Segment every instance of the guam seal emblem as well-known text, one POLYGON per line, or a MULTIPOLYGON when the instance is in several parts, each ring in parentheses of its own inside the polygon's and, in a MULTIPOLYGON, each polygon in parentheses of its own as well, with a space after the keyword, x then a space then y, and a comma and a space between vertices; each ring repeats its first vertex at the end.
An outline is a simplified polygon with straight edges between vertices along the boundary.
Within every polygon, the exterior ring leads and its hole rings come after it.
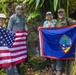
POLYGON ((62 49, 66 54, 70 49, 72 45, 72 41, 70 37, 66 35, 64 35, 61 37, 59 42, 62 49))

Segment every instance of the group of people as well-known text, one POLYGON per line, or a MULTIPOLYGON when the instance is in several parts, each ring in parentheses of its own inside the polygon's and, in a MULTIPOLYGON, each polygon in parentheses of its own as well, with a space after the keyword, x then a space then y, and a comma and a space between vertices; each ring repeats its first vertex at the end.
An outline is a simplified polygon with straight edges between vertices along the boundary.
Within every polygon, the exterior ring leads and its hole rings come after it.
MULTIPOLYGON (((24 18, 22 6, 18 5, 17 5, 15 9, 15 14, 12 15, 9 20, 7 27, 7 29, 13 31, 22 30, 26 30, 27 31, 28 30, 26 25, 25 22, 25 18, 24 18)), ((22 75, 21 73, 21 67, 20 69, 21 64, 21 63, 17 65, 15 65, 11 66, 13 65, 6 67, 4 67, 4 69, 7 74, 8 75, 22 75)), ((5 23, 6 18, 7 18, 5 14, 1 13, 0 14, 0 25, 2 28, 5 23)), ((24 74, 22 74, 25 75, 25 71, 24 74)))
MULTIPOLYGON (((57 19, 53 19, 53 15, 51 11, 50 13, 50 11, 46 13, 46 20, 43 25, 43 27, 55 27, 68 26, 76 23, 76 21, 69 18, 67 18, 65 17, 65 13, 64 9, 59 9, 57 13, 58 15, 58 19, 56 20, 57 19)), ((22 10, 22 6, 18 5, 17 5, 15 10, 15 14, 12 15, 9 20, 7 29, 12 30, 10 31, 21 30, 28 30, 28 29, 25 23, 25 19, 23 14, 21 13, 23 13, 22 10)), ((13 65, 4 68, 4 69, 7 74, 8 75, 20 75, 20 66, 19 68, 20 64, 16 65, 18 66, 11 66, 13 65)), ((57 60, 55 61, 56 65, 55 63, 55 69, 57 73, 55 74, 57 75, 61 75, 61 73, 63 69, 63 61, 61 60, 57 60)), ((6 18, 6 15, 1 13, 0 16, 0 26, 3 26, 5 22, 6 18)))
MULTIPOLYGON (((75 24, 76 24, 76 20, 70 19, 72 18, 65 17, 65 13, 64 9, 61 8, 57 11, 58 19, 53 19, 53 15, 51 11, 50 13, 50 11, 46 13, 46 21, 44 21, 43 27, 60 27, 69 26, 75 24)), ((56 71, 56 75, 61 75, 62 72, 64 68, 64 64, 63 66, 64 62, 65 61, 59 60, 55 60, 54 65, 54 70, 56 71)))

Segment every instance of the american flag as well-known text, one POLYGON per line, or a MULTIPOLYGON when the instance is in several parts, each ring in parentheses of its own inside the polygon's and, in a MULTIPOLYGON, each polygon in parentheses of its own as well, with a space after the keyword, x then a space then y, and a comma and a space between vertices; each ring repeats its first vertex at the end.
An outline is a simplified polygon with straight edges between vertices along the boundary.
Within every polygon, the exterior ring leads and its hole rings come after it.
POLYGON ((26 38, 28 34, 28 32, 24 30, 20 30, 22 31, 15 31, 16 37, 13 44, 12 48, 9 48, 5 46, 1 46, 0 49, 0 68, 6 67, 11 65, 15 65, 20 63, 26 60, 27 56, 27 52, 26 43, 26 38))

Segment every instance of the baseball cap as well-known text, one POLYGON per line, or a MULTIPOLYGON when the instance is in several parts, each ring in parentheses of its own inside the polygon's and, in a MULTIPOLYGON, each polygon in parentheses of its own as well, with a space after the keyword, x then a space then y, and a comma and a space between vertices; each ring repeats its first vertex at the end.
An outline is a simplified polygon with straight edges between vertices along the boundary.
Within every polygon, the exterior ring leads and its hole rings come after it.
POLYGON ((6 15, 2 13, 0 13, 0 18, 2 18, 6 19, 6 15))
POLYGON ((60 11, 64 12, 64 10, 65 9, 61 8, 57 11, 60 12, 60 11))
POLYGON ((53 14, 49 11, 45 14, 47 15, 51 15, 53 14))
POLYGON ((21 5, 17 5, 16 7, 16 11, 18 9, 22 9, 22 6, 21 5))

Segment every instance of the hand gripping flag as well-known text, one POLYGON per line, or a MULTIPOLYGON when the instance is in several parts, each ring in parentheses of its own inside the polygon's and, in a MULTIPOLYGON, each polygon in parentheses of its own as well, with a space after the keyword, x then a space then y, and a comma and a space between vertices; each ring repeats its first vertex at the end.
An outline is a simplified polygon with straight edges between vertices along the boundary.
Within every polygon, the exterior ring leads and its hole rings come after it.
POLYGON ((9 30, 5 29, 1 27, 0 30, 0 68, 6 67, 18 64, 26 60, 27 56, 26 40, 26 38, 28 34, 28 32, 24 30, 16 31, 13 32, 9 30))
POLYGON ((46 58, 61 59, 66 59, 64 60, 70 59, 74 59, 75 57, 75 51, 76 37, 76 26, 70 26, 68 27, 63 27, 51 28, 47 28, 39 27, 39 32, 40 46, 40 50, 41 56, 46 58))

